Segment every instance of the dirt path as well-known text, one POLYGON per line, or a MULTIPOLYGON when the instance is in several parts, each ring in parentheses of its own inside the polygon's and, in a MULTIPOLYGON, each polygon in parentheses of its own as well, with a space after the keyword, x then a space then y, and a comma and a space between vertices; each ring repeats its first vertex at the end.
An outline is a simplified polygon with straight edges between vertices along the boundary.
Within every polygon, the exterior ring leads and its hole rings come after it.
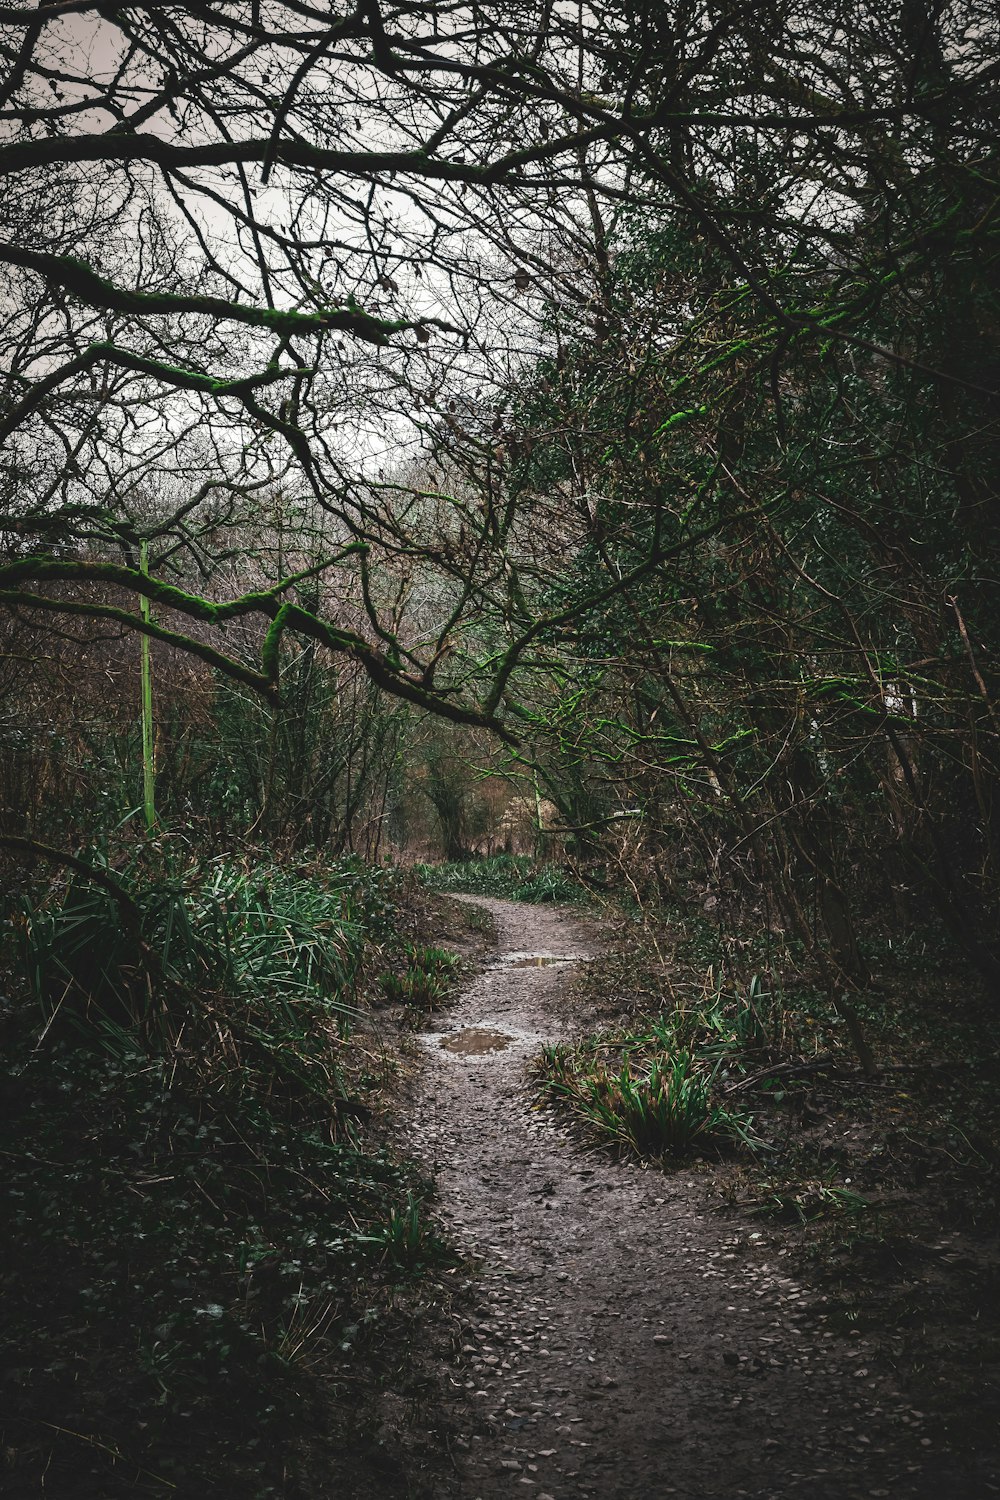
POLYGON ((437 1175, 442 1215, 455 1238, 479 1263, 479 1315, 468 1328, 461 1366, 449 1374, 454 1401, 449 1420, 462 1434, 455 1452, 457 1478, 439 1493, 467 1500, 533 1494, 540 1500, 627 1500, 676 1495, 691 1500, 810 1496, 812 1500, 927 1496, 964 1500, 986 1494, 953 1456, 937 1453, 870 1346, 826 1329, 822 1300, 785 1274, 779 1252, 761 1249, 752 1229, 703 1213, 703 1190, 686 1170, 668 1174, 616 1163, 569 1140, 547 1112, 533 1109, 524 1066, 542 1043, 570 1035, 565 1000, 570 965, 522 965, 518 954, 587 955, 595 935, 563 911, 476 898, 495 918, 500 941, 496 960, 422 1042, 427 1055, 409 1146, 437 1175), (499 1051, 488 1036, 461 1051, 473 1027, 510 1039, 499 1051))

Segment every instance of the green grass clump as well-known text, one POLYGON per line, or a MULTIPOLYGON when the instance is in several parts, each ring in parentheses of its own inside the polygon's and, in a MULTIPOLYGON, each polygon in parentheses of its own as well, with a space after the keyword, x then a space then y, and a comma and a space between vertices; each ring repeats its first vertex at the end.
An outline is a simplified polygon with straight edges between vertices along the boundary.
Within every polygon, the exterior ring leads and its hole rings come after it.
POLYGON ((423 946, 408 944, 404 950, 411 966, 429 973, 446 977, 455 975, 461 967, 461 961, 458 955, 446 949, 433 946, 423 946))
POLYGON ((461 964, 458 955, 441 948, 407 944, 404 950, 407 966, 402 974, 386 973, 381 976, 380 983, 386 1000, 391 1003, 404 1004, 423 1010, 432 1010, 450 995, 461 964))
POLYGON ((737 1142, 757 1145, 748 1115, 727 1105, 721 1091, 723 1082, 772 1057, 784 1011, 754 978, 744 993, 729 993, 710 972, 701 994, 625 1033, 595 1036, 572 1048, 552 1047, 544 1049, 537 1069, 544 1093, 610 1140, 644 1158, 680 1157, 703 1146, 737 1142))
POLYGON ((409 968, 400 975, 389 973, 382 975, 380 981, 386 1000, 391 1003, 410 1005, 420 1009, 432 1010, 445 999, 448 993, 448 986, 440 977, 416 968, 409 968))
POLYGON ((550 863, 537 864, 530 856, 517 856, 502 854, 487 859, 414 866, 416 874, 426 888, 437 891, 502 897, 532 903, 554 901, 565 902, 580 900, 583 894, 581 886, 567 875, 560 867, 550 863))
POLYGON ((567 876, 560 868, 551 864, 544 864, 523 883, 515 887, 511 893, 512 899, 532 904, 540 904, 548 902, 567 902, 581 899, 583 893, 580 885, 567 876))
POLYGON ((653 1019, 650 1024, 651 1036, 659 1046, 668 1051, 680 1048, 697 1053, 699 1057, 736 1065, 744 1060, 755 1059, 763 1062, 786 1051, 789 1019, 782 997, 766 990, 758 975, 753 975, 745 987, 735 988, 713 969, 708 972, 702 994, 676 1006, 672 1011, 653 1019))
POLYGON ((713 1076, 686 1051, 669 1056, 653 1056, 645 1067, 636 1067, 634 1059, 626 1056, 616 1073, 593 1050, 574 1053, 562 1048, 547 1048, 542 1056, 541 1069, 545 1093, 568 1105, 574 1114, 609 1139, 643 1158, 680 1157, 703 1145, 748 1138, 749 1123, 743 1115, 728 1110, 713 1099, 713 1076))

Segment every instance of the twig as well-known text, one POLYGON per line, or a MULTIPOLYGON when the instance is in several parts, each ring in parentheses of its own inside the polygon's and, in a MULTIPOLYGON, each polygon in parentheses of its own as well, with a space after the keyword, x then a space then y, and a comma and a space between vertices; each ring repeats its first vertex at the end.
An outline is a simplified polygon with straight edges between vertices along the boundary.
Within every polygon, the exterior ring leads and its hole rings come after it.
POLYGON ((28 1421, 47 1428, 59 1434, 73 1437, 107 1453, 117 1462, 123 1462, 129 1464, 142 1474, 171 1490, 178 1489, 175 1484, 123 1455, 117 1447, 104 1442, 95 1436, 79 1432, 42 1419, 25 1416, 18 1416, 13 1420, 28 1421))
POLYGON ((842 1072, 831 1055, 808 1063, 790 1063, 778 1064, 759 1071, 727 1087, 722 1091, 725 1096, 751 1087, 755 1084, 773 1077, 797 1077, 835 1069, 842 1072))

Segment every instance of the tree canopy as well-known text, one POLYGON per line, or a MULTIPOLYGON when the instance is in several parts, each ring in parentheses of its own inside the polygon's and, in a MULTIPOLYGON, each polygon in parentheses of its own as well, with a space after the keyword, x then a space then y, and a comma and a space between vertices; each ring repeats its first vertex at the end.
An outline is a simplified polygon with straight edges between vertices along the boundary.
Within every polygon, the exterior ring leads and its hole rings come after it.
POLYGON ((0 418, 5 516, 0 591, 13 631, 48 629, 80 641, 96 626, 140 632, 286 709, 316 653, 359 672, 373 690, 474 734, 488 730, 545 783, 582 855, 625 857, 663 887, 693 855, 765 884, 795 930, 823 938, 836 974, 863 975, 851 922, 850 870, 890 845, 893 888, 926 891, 989 971, 996 958, 974 932, 997 898, 995 659, 997 296, 996 14, 985 2, 678 4, 186 4, 110 6, 77 1, 0 8, 3 203, 0 260, 7 267, 0 418))

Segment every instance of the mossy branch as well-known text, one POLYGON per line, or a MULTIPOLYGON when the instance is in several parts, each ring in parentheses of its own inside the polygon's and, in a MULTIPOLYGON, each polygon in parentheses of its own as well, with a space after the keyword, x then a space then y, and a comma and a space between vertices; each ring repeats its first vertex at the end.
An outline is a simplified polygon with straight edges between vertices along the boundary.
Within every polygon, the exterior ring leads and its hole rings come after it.
POLYGON ((286 601, 280 607, 265 635, 261 650, 261 660, 264 673, 268 680, 277 683, 279 675, 280 659, 280 640, 286 626, 291 607, 286 601))
POLYGON ((253 591, 224 602, 210 601, 124 565, 81 560, 28 557, 0 567, 0 603, 114 619, 128 627, 151 634, 202 659, 269 698, 275 696, 274 678, 265 670, 256 672, 187 636, 169 631, 113 605, 62 600, 22 592, 18 585, 29 580, 85 584, 104 583, 146 596, 161 606, 212 625, 256 614, 272 620, 263 645, 267 660, 273 667, 280 633, 286 628, 357 661, 373 682, 388 693, 454 723, 488 729, 510 745, 517 739, 496 716, 493 707, 468 707, 453 701, 454 688, 430 688, 406 674, 386 653, 359 637, 280 597, 303 574, 286 578, 267 591, 253 591))
POLYGON ((38 609, 88 618, 107 619, 197 657, 229 677, 242 682, 264 697, 274 700, 277 694, 271 679, 204 643, 182 633, 173 631, 116 606, 75 600, 65 600, 14 590, 0 590, 0 603, 28 609, 38 609))
POLYGON ((154 377, 175 388, 189 390, 216 397, 233 396, 240 398, 253 389, 273 384, 283 379, 308 373, 297 367, 273 367, 235 379, 225 379, 179 367, 174 367, 104 342, 94 344, 32 385, 24 397, 0 423, 0 444, 4 441, 62 384, 102 363, 154 377))
POLYGON ((76 258, 42 252, 0 241, 0 261, 36 272, 90 306, 138 316, 196 314, 220 321, 233 321, 279 333, 284 336, 337 330, 377 345, 386 345, 391 335, 418 325, 406 320, 381 320, 356 307, 327 307, 312 313, 253 306, 214 296, 132 291, 105 279, 88 264, 76 258))

